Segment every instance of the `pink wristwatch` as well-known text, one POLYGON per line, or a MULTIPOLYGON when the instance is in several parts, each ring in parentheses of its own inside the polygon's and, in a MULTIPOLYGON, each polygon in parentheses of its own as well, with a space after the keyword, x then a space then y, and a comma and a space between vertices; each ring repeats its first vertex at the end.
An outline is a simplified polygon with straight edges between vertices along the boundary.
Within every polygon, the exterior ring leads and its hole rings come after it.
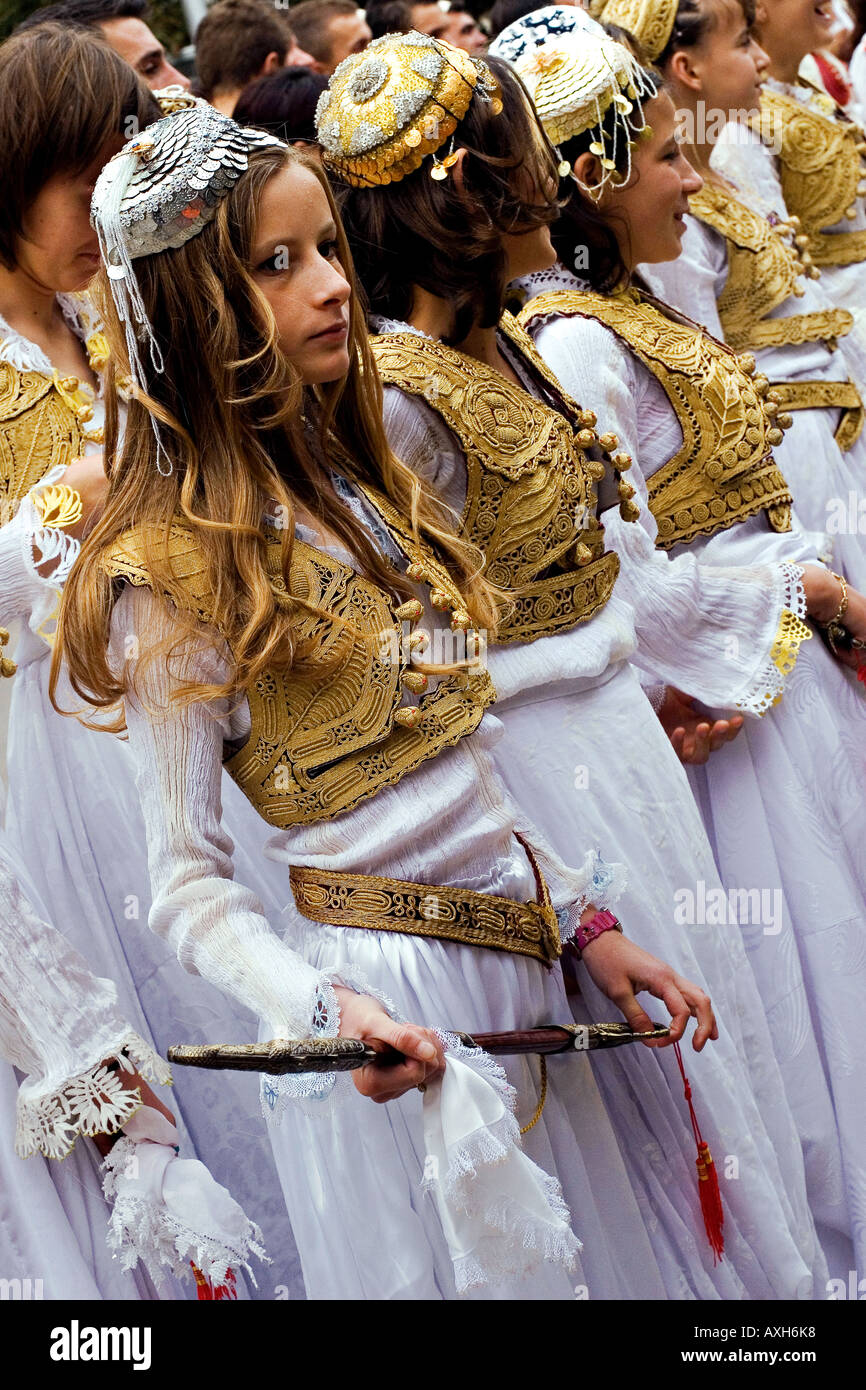
POLYGON ((615 930, 622 933, 623 929, 621 924, 614 914, 606 910, 599 910, 587 922, 578 925, 571 942, 576 951, 579 958, 587 945, 606 931, 615 930))

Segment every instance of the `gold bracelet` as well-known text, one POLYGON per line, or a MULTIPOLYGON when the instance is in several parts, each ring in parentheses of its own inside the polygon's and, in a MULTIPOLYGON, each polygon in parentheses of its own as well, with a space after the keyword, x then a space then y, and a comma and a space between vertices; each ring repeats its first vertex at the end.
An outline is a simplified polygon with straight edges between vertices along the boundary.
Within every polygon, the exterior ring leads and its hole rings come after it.
POLYGON ((842 620, 849 606, 848 587, 844 578, 834 572, 830 572, 832 577, 837 580, 840 585, 842 595, 839 606, 836 613, 828 622, 820 625, 828 628, 842 625, 842 620))

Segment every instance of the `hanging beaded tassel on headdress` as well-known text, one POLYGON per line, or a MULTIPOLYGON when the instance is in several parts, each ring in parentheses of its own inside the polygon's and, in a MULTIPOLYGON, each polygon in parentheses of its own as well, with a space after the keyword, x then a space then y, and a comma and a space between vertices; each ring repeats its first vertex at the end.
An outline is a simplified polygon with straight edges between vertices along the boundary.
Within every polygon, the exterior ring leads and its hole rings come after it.
MULTIPOLYGON (((164 372, 163 357, 144 306, 133 261, 181 246, 212 220, 219 203, 248 166, 249 151, 270 146, 284 148, 281 141, 263 132, 242 128, 200 99, 190 97, 178 89, 156 94, 167 114, 128 143, 104 168, 94 190, 91 212, 117 313, 123 326, 133 390, 146 393, 148 375, 164 372)), ((157 420, 151 415, 159 472, 169 474, 172 470, 157 420)))
POLYGON ((643 114, 643 102, 657 94, 657 83, 628 50, 608 36, 601 26, 579 7, 549 6, 527 15, 507 27, 491 45, 490 52, 511 64, 525 85, 552 144, 557 148, 587 131, 594 135, 588 151, 599 159, 601 178, 592 186, 584 184, 560 153, 559 177, 571 176, 592 198, 598 198, 607 184, 627 182, 631 175, 632 150, 637 140, 651 133, 643 114))

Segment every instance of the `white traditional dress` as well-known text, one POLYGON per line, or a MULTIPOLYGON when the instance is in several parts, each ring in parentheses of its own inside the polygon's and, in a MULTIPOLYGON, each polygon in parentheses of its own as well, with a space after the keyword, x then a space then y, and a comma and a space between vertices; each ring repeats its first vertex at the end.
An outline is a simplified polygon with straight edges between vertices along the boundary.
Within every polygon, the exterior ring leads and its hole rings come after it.
MULTIPOLYGON (((676 1272, 666 1236, 652 1237, 600 1102, 591 1058, 573 1056, 550 1059, 547 1104, 524 1140, 525 1153, 560 1184, 583 1248, 578 1256, 557 1207, 533 1212, 508 1185, 508 1118, 501 1105, 502 1085, 489 1058, 474 1063, 485 1082, 480 1113, 466 1094, 447 1100, 452 1081, 429 1087, 423 1103, 415 1092, 381 1107, 360 1096, 349 1081, 266 1079, 264 1106, 276 1119, 272 1140, 310 1296, 333 1299, 441 1299, 465 1292, 479 1297, 664 1299, 675 1283, 678 1296, 714 1296, 699 1255, 686 1275, 676 1272), (472 1170, 461 1218, 453 1226, 432 1198, 472 1170), (439 1143, 437 1134, 446 1110, 455 1127, 439 1143), (497 1171, 505 1158, 505 1191, 497 1189, 497 1171)), ((337 1028, 331 980, 374 993, 412 1023, 474 1031, 526 1028, 570 1018, 561 972, 519 955, 415 935, 312 922, 290 907, 283 942, 271 931, 255 892, 232 879, 230 848, 220 824, 223 752, 246 742, 251 724, 248 704, 198 705, 149 720, 138 701, 159 712, 170 689, 166 673, 150 669, 137 696, 126 700, 130 745, 137 761, 155 885, 151 924, 187 964, 260 1013, 264 1037, 307 1035, 314 1013, 325 1032, 337 1028)), ((288 872, 298 866, 457 887, 525 902, 536 897, 534 875, 514 828, 522 828, 549 872, 554 901, 577 912, 591 898, 608 899, 593 856, 571 843, 580 870, 569 870, 514 808, 493 768, 491 752, 504 730, 489 712, 475 732, 332 820, 293 825, 272 835, 267 853, 288 872)), ((147 590, 127 586, 115 608, 112 639, 119 660, 128 632, 162 637, 172 622, 147 590)), ((508 1061, 506 1074, 516 1088, 518 1120, 529 1122, 539 1098, 537 1059, 508 1061)), ((225 653, 190 645, 175 674, 224 679, 225 653)), ((359 516, 403 568, 407 562, 366 502, 353 498, 359 516)), ((786 1234, 789 1288, 809 1284, 809 1266, 786 1234)), ((446 622, 419 585, 425 628, 434 635, 446 622)), ((335 549, 323 552, 350 566, 352 557, 335 549)), ((298 539, 313 543, 313 534, 299 526, 298 539)), ((789 1212, 784 1195, 772 1201, 789 1212)), ((731 1276, 732 1297, 742 1289, 731 1276)))
MULTIPOLYGON (((20 628, 8 728, 6 828, 11 845, 26 868, 49 921, 56 923, 97 972, 116 982, 122 1012, 141 1035, 163 1052, 176 1042, 249 1041, 255 1037, 255 1022, 202 981, 193 981, 145 928, 150 898, 146 840, 135 783, 135 767, 126 743, 113 735, 89 729, 55 711, 48 695, 52 635, 61 586, 78 552, 78 543, 62 530, 44 526, 32 496, 0 530, 0 626, 20 628), (59 567, 46 583, 34 562, 45 556, 59 556, 59 567)), ((178 1074, 174 1095, 181 1128, 197 1151, 263 1229, 268 1247, 281 1252, 279 1266, 259 1296, 270 1296, 274 1285, 304 1297, 293 1239, 266 1140, 254 1080, 231 1072, 215 1085, 201 1073, 178 1074)), ((52 385, 57 375, 42 351, 0 322, 0 429, 4 430, 3 487, 14 507, 21 463, 43 451, 49 464, 55 439, 59 460, 39 479, 40 485, 56 483, 70 459, 68 447, 61 453, 72 401, 90 404, 94 434, 104 418, 103 401, 85 384, 52 385), (33 429, 43 429, 47 438, 34 441, 33 429)), ((85 342, 96 328, 92 309, 83 296, 59 298, 69 325, 85 342)), ((259 857, 256 883, 277 923, 284 901, 273 866, 259 857)), ((246 800, 229 785, 226 801, 244 827, 245 842, 258 848, 264 837, 246 800)), ((82 703, 63 681, 58 701, 67 709, 80 709, 82 703)), ((82 442, 81 453, 99 453, 99 442, 82 442)), ((100 1212, 91 1241, 103 1241, 100 1212)))
POLYGON ((773 205, 779 216, 799 216, 812 256, 822 272, 822 287, 833 304, 862 315, 866 234, 866 167, 862 159, 866 149, 863 131, 842 113, 828 94, 802 81, 790 85, 769 77, 764 84, 761 116, 751 123, 766 139, 732 121, 726 126, 713 152, 712 164, 742 190, 747 203, 776 183, 777 191, 773 205))
POLYGON ((185 1296, 174 1280, 164 1289, 166 1270, 188 1279, 187 1297, 192 1291, 191 1257, 203 1275, 217 1284, 225 1282, 230 1268, 248 1268, 248 1255, 261 1252, 257 1230, 199 1162, 176 1157, 179 1133, 163 1114, 144 1103, 129 1079, 133 1068, 152 1082, 169 1082, 169 1068, 117 1011, 114 985, 92 975, 80 954, 37 913, 32 885, 25 891, 21 869, 0 836, 0 1036, 4 1097, 10 1061, 25 1075, 16 1099, 15 1160, 7 1134, 3 1136, 4 1203, 10 1203, 0 1226, 0 1257, 4 1279, 21 1281, 18 1298, 152 1297, 150 1274, 164 1296, 185 1296), (114 1197, 111 1213, 101 1202, 94 1150, 85 1137, 108 1133, 117 1136, 105 1164, 104 1195, 114 1197), (53 1189, 36 1154, 67 1161, 66 1181, 53 1189), (100 1209, 109 1240, 89 1246, 90 1214, 100 1209))
MULTIPOLYGON (((860 693, 816 637, 802 645, 779 704, 762 719, 748 719, 741 736, 690 773, 727 893, 727 908, 702 912, 711 933, 741 940, 755 974, 791 1108, 796 1117, 805 1156, 811 1206, 834 1269, 851 1259, 850 1240, 863 1263, 865 1172, 859 1157, 864 1139, 863 1078, 857 1039, 866 973, 866 868, 862 852, 866 821, 863 793, 866 710, 860 693), (763 892, 761 912, 733 905, 732 893, 763 892)), ((683 431, 672 404, 656 378, 611 329, 590 317, 552 317, 535 325, 537 346, 570 393, 614 421, 622 443, 636 461, 629 477, 645 501, 649 479, 683 446, 683 431)), ((698 574, 724 576, 726 566, 794 566, 816 559, 809 537, 803 531, 772 532, 761 513, 671 550, 670 572, 696 565, 698 574)), ((702 679, 719 680, 715 660, 701 673, 701 624, 686 636, 695 670, 690 690, 702 693, 702 679)), ((612 534, 627 571, 636 530, 613 521, 612 534)), ((734 647, 764 648, 757 620, 753 638, 737 638, 734 647)), ((581 284, 563 270, 555 277, 563 289, 581 284)), ((718 983, 709 977, 718 1012, 726 1018, 718 983)), ((803 616, 802 597, 789 602, 803 616)), ((647 511, 644 522, 651 533, 655 524, 647 511)))
POLYGON ((774 453, 791 489, 799 521, 814 535, 818 552, 861 591, 866 588, 866 506, 860 506, 866 466, 866 432, 850 437, 845 416, 853 420, 856 413, 822 401, 822 395, 839 400, 847 387, 866 397, 866 352, 862 333, 863 315, 856 315, 852 331, 846 331, 846 313, 828 301, 826 270, 818 282, 792 276, 783 248, 763 256, 763 247, 772 248, 778 216, 772 205, 750 192, 748 207, 727 189, 706 188, 695 202, 695 214, 687 216, 681 256, 675 261, 641 268, 641 274, 657 295, 739 350, 749 349, 771 384, 781 383, 782 409, 788 399, 800 397, 792 422, 774 453), (730 289, 731 265, 725 231, 741 243, 735 254, 758 262, 754 272, 765 277, 749 299, 773 306, 763 318, 742 300, 720 318, 718 302, 730 289), (814 405, 801 407, 810 394, 814 405))
MULTIPOLYGON (((644 559, 640 577, 616 589, 600 613, 575 628, 525 644, 489 648, 488 661, 499 696, 496 711, 505 733, 493 751, 498 773, 520 805, 564 857, 586 842, 600 847, 603 859, 625 859, 630 877, 616 907, 628 935, 711 993, 720 1023, 720 1041, 686 1060, 703 1128, 722 1171, 720 1155, 743 1156, 742 1181, 721 1183, 726 1211, 726 1259, 715 1269, 704 1237, 693 1178, 694 1144, 673 1053, 654 1051, 601 1057, 594 1069, 657 1251, 675 1254, 665 1268, 669 1297, 773 1298, 821 1296, 823 1259, 813 1244, 795 1128, 782 1091, 758 994, 737 932, 674 924, 673 909, 677 888, 696 879, 718 883, 712 853, 681 769, 630 664, 639 625, 660 662, 676 664, 684 686, 699 654, 681 645, 684 631, 717 655, 725 632, 756 630, 761 636, 727 670, 719 667, 719 680, 747 700, 774 680, 769 655, 774 628, 790 598, 790 578, 782 569, 740 573, 732 584, 725 576, 690 564, 678 584, 663 590, 654 573, 664 562, 637 526, 622 526, 644 559), (669 602, 669 627, 651 631, 633 603, 643 589, 655 594, 655 610, 669 602), (720 628, 696 632, 705 611, 715 611, 720 628)), ((384 418, 392 450, 433 485, 458 517, 467 494, 466 463, 457 439, 425 400, 386 385, 384 418)), ((610 1005, 581 973, 581 988, 593 1017, 609 1015, 610 1005)), ((531 392, 539 388, 503 338, 499 346, 531 392)), ((409 333, 408 325, 375 319, 378 333, 409 333)), ((600 426, 618 423, 617 411, 605 411, 600 426)))

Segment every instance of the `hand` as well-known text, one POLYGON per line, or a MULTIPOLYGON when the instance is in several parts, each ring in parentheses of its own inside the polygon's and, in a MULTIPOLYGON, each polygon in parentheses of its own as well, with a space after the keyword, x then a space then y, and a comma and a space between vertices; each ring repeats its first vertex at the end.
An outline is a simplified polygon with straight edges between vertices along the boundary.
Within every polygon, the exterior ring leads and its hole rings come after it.
POLYGON ((667 687, 665 699, 657 715, 680 761, 686 764, 702 764, 707 762, 709 755, 736 737, 743 727, 743 717, 738 715, 727 719, 709 721, 694 710, 694 699, 673 687, 667 687))
POLYGON ((700 1052, 708 1040, 717 1040, 718 1032, 710 999, 702 990, 674 972, 672 968, 612 929, 594 939, 583 949, 582 960, 593 982, 619 1008, 634 1031, 649 1031, 652 1027, 652 1021, 635 998, 636 992, 647 991, 662 1001, 671 1015, 669 1038, 645 1042, 646 1047, 667 1047, 682 1038, 689 1016, 695 1016, 697 1025, 692 1041, 693 1050, 700 1052))
POLYGON ((353 1080, 358 1091, 378 1103, 384 1103, 397 1098, 420 1084, 425 1084, 441 1076, 445 1067, 444 1051, 441 1042, 433 1030, 415 1025, 396 1023, 375 999, 342 987, 334 987, 341 1012, 340 1035, 360 1039, 382 1055, 381 1060, 354 1071, 353 1080))
MULTIPOLYGON (((176 1124, 175 1117, 143 1077, 135 1070, 129 1071, 120 1065, 114 1074, 121 1079, 124 1089, 130 1091, 138 1089, 143 1105, 149 1106, 161 1113, 172 1125, 176 1124)), ((105 1157, 122 1134, 122 1129, 109 1134, 103 1133, 93 1136, 95 1146, 100 1154, 105 1157)), ((110 1058, 105 1060, 104 1065, 111 1063, 115 1060, 110 1058)))
POLYGON ((59 485, 66 485, 79 493, 82 503, 82 517, 77 524, 65 528, 71 536, 82 539, 95 524, 104 507, 107 496, 109 483, 105 472, 103 454, 98 454, 75 459, 69 464, 59 481, 59 485))

